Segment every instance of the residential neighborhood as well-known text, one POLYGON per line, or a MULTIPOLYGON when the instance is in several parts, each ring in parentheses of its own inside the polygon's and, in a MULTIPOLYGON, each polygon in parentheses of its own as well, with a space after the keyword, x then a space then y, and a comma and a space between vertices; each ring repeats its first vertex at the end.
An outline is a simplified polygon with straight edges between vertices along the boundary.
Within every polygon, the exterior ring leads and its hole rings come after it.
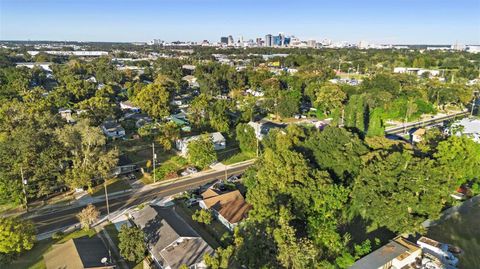
POLYGON ((162 1, 142 0, 106 1, 0 0, 0 269, 318 269, 480 269, 480 40, 478 36, 480 7, 476 1, 352 1, 337 2, 287 1, 162 1))

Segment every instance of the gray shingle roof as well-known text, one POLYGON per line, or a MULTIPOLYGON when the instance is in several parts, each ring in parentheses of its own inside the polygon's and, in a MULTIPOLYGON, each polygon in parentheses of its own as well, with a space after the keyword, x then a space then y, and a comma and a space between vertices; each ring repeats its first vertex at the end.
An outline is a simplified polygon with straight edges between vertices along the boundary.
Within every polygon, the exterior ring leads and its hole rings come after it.
POLYGON ((172 208, 164 208, 156 206, 148 205, 141 210, 132 214, 133 219, 136 225, 140 227, 144 232, 148 243, 149 249, 156 260, 168 265, 172 268, 177 268, 184 264, 191 265, 199 262, 203 260, 203 256, 207 253, 212 253, 213 249, 186 223, 176 214, 172 208))

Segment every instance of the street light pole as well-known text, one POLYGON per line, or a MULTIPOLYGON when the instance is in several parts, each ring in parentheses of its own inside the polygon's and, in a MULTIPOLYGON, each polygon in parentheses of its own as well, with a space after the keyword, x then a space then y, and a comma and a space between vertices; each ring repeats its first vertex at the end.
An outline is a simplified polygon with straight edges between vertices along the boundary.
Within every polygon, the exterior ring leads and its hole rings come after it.
POLYGON ((155 150, 154 141, 152 144, 152 152, 153 168, 153 180, 155 184, 156 181, 155 171, 155 167, 156 157, 155 150))
POLYGON ((106 202, 107 210, 107 217, 108 217, 110 213, 109 210, 109 201, 108 197, 107 184, 105 179, 104 183, 105 193, 106 202))
POLYGON ((28 203, 26 190, 27 180, 24 178, 23 167, 20 167, 21 176, 22 180, 22 185, 24 196, 25 207, 27 212, 28 212, 28 203))

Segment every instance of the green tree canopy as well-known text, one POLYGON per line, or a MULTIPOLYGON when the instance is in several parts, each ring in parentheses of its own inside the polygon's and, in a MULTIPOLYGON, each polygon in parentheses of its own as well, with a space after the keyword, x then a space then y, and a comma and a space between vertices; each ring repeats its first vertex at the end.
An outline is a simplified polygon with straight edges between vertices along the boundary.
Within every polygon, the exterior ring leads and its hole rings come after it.
POLYGON ((90 187, 93 179, 100 177, 106 179, 109 175, 112 168, 114 168, 118 161, 118 150, 114 149, 106 150, 105 146, 106 142, 106 138, 99 127, 93 127, 89 125, 89 121, 85 119, 80 121, 74 125, 67 125, 61 129, 56 130, 56 134, 58 138, 68 151, 69 153, 66 160, 70 161, 72 165, 66 169, 65 182, 69 187, 74 188, 88 186, 90 187))
POLYGON ((215 151, 213 142, 209 135, 202 135, 200 138, 189 142, 187 148, 188 146, 188 158, 189 162, 198 167, 203 168, 207 167, 217 160, 217 156, 215 151))
POLYGON ((455 186, 455 182, 444 177, 433 160, 415 157, 407 151, 402 152, 394 152, 384 157, 375 156, 356 178, 352 193, 353 207, 361 216, 372 221, 372 227, 380 227, 384 226, 393 231, 401 233, 424 232, 422 224, 426 219, 437 219, 448 197, 455 186))
POLYGON ((0 254, 6 255, 10 255, 15 256, 26 250, 30 250, 33 246, 35 241, 35 231, 34 227, 32 223, 28 221, 24 221, 17 218, 6 217, 2 217, 0 220, 0 254))
POLYGON ((145 236, 143 232, 140 228, 134 226, 130 227, 126 225, 122 225, 118 236, 119 242, 118 246, 121 254, 126 260, 134 262, 140 262, 145 256, 146 247, 145 242, 145 236))

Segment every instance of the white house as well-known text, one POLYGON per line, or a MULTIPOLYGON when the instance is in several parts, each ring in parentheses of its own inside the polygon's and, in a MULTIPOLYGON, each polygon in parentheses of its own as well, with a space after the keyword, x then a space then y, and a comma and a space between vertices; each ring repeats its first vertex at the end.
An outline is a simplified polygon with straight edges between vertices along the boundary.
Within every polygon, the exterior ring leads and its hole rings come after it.
POLYGON ((101 128, 103 132, 107 137, 114 138, 120 138, 125 136, 125 130, 120 124, 113 121, 107 121, 102 124, 101 128))
POLYGON ((128 101, 124 101, 120 102, 120 106, 121 110, 129 110, 133 112, 140 112, 140 108, 134 105, 132 102, 127 100, 128 101))
MULTIPOLYGON (((196 136, 193 136, 187 137, 180 139, 177 140, 175 144, 178 151, 180 151, 182 156, 186 156, 188 152, 188 144, 192 141, 199 139, 202 136, 200 135, 196 136)), ((223 135, 219 132, 214 132, 216 133, 212 133, 208 134, 211 138, 214 145, 214 149, 218 151, 226 148, 226 140, 223 135)))
POLYGON ((72 116, 72 110, 70 109, 64 108, 60 108, 58 111, 58 112, 62 118, 66 120, 69 123, 74 123, 75 121, 72 116))
POLYGON ((474 142, 480 143, 480 119, 470 118, 465 118, 461 120, 454 123, 451 127, 449 131, 450 134, 453 135, 459 136, 464 135, 471 138, 474 142))

